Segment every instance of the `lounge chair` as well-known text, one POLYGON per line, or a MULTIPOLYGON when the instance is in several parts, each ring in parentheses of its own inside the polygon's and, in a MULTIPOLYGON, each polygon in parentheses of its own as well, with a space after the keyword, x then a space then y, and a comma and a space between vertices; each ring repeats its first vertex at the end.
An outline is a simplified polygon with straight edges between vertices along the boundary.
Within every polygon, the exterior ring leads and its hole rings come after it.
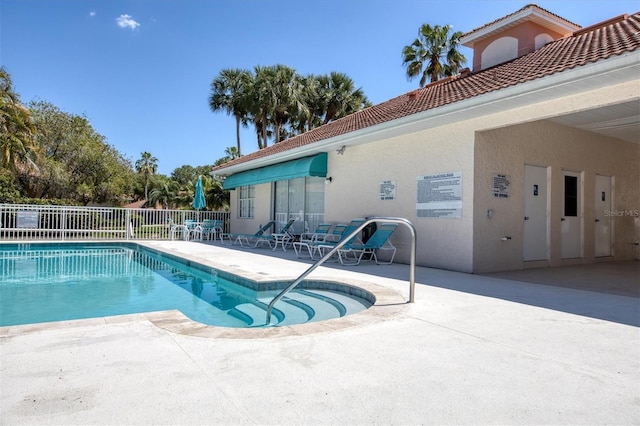
MULTIPOLYGON (((352 219, 350 223, 345 227, 343 231, 337 239, 328 238, 323 242, 314 243, 315 249, 321 256, 324 255, 325 250, 329 250, 335 247, 338 243, 342 242, 359 227, 364 223, 365 219, 352 219)), ((359 235, 354 235, 356 236, 351 237, 347 243, 348 244, 362 244, 362 242, 359 235)))
POLYGON ((331 231, 331 232, 327 234, 323 241, 336 241, 340 240, 341 237, 345 231, 348 226, 349 225, 343 224, 338 224, 334 226, 334 227, 331 231))
POLYGON ((299 240, 292 243, 297 257, 301 258, 301 249, 304 248, 309 252, 309 257, 313 259, 312 254, 312 245, 318 244, 328 240, 333 241, 337 241, 344 230, 348 226, 343 224, 336 225, 331 233, 330 232, 332 225, 328 223, 318 224, 314 232, 306 232, 300 235, 299 240))
POLYGON ((279 243, 284 251, 286 251, 286 246, 290 244, 294 237, 289 231, 292 225, 295 221, 295 219, 291 219, 281 228, 280 232, 271 234, 270 236, 274 243, 273 249, 275 252, 279 243))
MULTIPOLYGON (((314 244, 319 244, 323 242, 334 242, 339 241, 346 229, 350 225, 342 224, 336 224, 330 231, 323 234, 318 232, 315 237, 311 239, 311 241, 304 239, 301 235, 300 242, 305 243, 311 242, 314 244)), ((332 226, 329 224, 323 224, 325 225, 332 226)))
POLYGON ((300 242, 307 242, 325 241, 328 235, 332 225, 328 223, 322 223, 318 224, 314 232, 306 232, 301 234, 299 238, 300 242))
POLYGON ((346 265, 358 265, 365 255, 369 255, 371 259, 375 260, 376 264, 391 264, 395 256, 396 250, 395 246, 391 243, 389 239, 398 226, 398 224, 392 223, 383 223, 378 225, 376 230, 364 244, 359 244, 349 243, 338 250, 339 259, 341 264, 346 265), (392 252, 389 262, 378 262, 377 252, 380 250, 386 250, 392 252))
POLYGON ((254 248, 261 244, 265 242, 271 247, 272 238, 270 234, 265 234, 265 232, 275 226, 276 222, 273 220, 262 226, 255 234, 229 233, 221 235, 221 242, 224 243, 224 236, 233 244, 238 243, 244 248, 243 241, 250 247, 252 242, 254 248))
MULTIPOLYGON (((315 259, 316 254, 321 256, 325 249, 330 249, 347 237, 361 225, 364 223, 364 219, 353 219, 349 225, 336 225, 331 233, 321 241, 309 242, 304 242, 302 241, 293 243, 294 249, 298 258, 300 258, 304 248, 306 249, 311 259, 315 259)), ((360 242, 359 236, 355 236, 350 239, 350 242, 360 242)))

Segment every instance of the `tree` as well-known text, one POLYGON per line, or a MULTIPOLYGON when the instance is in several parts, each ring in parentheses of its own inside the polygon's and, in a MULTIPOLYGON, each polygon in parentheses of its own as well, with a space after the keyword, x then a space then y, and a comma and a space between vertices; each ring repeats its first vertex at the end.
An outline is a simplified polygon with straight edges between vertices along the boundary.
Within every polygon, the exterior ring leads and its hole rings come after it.
POLYGON ((230 192, 222 189, 222 183, 214 179, 211 175, 207 175, 202 178, 203 187, 207 204, 207 209, 213 210, 217 210, 221 209, 228 210, 230 203, 230 192))
POLYGON ((1 152, 0 165, 15 172, 19 168, 36 169, 35 160, 37 149, 34 140, 34 135, 37 129, 28 108, 21 104, 18 95, 14 90, 11 78, 5 67, 0 67, 0 148, 1 152))
POLYGON ((157 169, 157 158, 153 157, 151 153, 144 151, 146 152, 141 153, 141 158, 136 161, 135 165, 136 171, 144 176, 145 196, 145 200, 148 200, 148 186, 149 176, 156 173, 157 169))
POLYGON ((133 171, 130 162, 111 146, 106 143, 106 138, 96 132, 85 117, 65 113, 53 105, 43 101, 31 102, 28 107, 21 104, 12 84, 10 76, 4 67, 0 67, 0 165, 4 174, 3 178, 6 182, 13 178, 12 188, 5 183, 4 199, 28 199, 28 197, 74 204, 103 203, 118 203, 131 192, 133 171))
POLYGON ((420 75, 420 87, 424 87, 428 78, 433 83, 441 77, 455 75, 466 61, 465 56, 459 51, 461 32, 450 33, 451 25, 446 26, 423 24, 419 29, 419 34, 412 44, 405 46, 402 51, 403 61, 408 79, 411 80, 420 75))
POLYGON ((187 165, 183 165, 173 170, 170 178, 181 186, 186 186, 190 182, 196 179, 198 174, 196 172, 193 166, 187 165))
POLYGON ((111 145, 106 144, 102 147, 100 155, 94 160, 100 163, 93 177, 94 193, 94 202, 100 202, 119 203, 123 200, 122 196, 127 196, 132 192, 133 186, 133 178, 134 174, 129 160, 127 159, 111 145))
POLYGON ((268 142, 269 112, 276 101, 273 86, 274 79, 272 76, 273 67, 254 66, 254 74, 253 83, 250 89, 251 101, 249 111, 256 129, 258 148, 262 149, 268 146, 268 142))
POLYGON ((320 95, 324 118, 321 124, 325 124, 336 119, 344 117, 371 105, 364 94, 361 88, 356 89, 353 80, 343 73, 336 72, 332 72, 327 76, 320 77, 320 95))
POLYGON ((322 124, 322 119, 325 109, 325 103, 320 92, 320 82, 321 76, 310 74, 301 78, 302 89, 300 94, 303 102, 307 108, 297 110, 294 116, 290 119, 291 134, 299 134, 309 130, 322 124))
POLYGON ((247 94, 251 81, 251 76, 249 71, 238 69, 223 69, 217 77, 212 80, 209 101, 210 109, 214 112, 222 110, 228 114, 234 116, 236 123, 236 129, 237 149, 239 156, 241 152, 240 129, 241 123, 245 122, 249 109, 247 94))
POLYGON ((240 157, 240 153, 233 147, 227 147, 224 152, 226 157, 224 158, 234 159, 240 157))
POLYGON ((131 192, 133 172, 130 162, 113 147, 106 143, 105 137, 97 133, 85 117, 65 113, 50 103, 39 101, 30 103, 30 111, 37 128, 35 139, 40 149, 41 154, 38 158, 39 173, 20 172, 19 176, 25 193, 33 197, 48 199, 71 199, 80 204, 97 203, 118 203, 131 192))
POLYGON ((281 130, 291 117, 297 115, 298 111, 303 111, 308 108, 302 101, 302 79, 293 68, 283 65, 277 65, 272 67, 271 76, 272 80, 271 85, 273 95, 271 99, 272 104, 268 106, 268 116, 274 128, 275 143, 281 142, 281 130))
POLYGON ((15 176, 7 169, 0 169, 0 203, 18 203, 21 197, 20 190, 19 186, 15 183, 15 176))
MULTIPOLYGON (((220 75, 213 80, 210 98, 210 108, 214 111, 223 110, 235 116, 237 133, 241 124, 245 125, 252 123, 256 133, 258 149, 262 149, 268 146, 269 139, 273 137, 275 143, 336 119, 340 118, 371 105, 360 88, 355 88, 354 82, 343 73, 333 72, 329 75, 309 75, 303 78, 293 68, 279 64, 271 66, 255 66, 252 71, 232 70, 223 70, 220 75)), ((236 150, 239 157, 239 142, 236 150)))
POLYGON ((225 149, 225 156, 220 158, 216 160, 212 166, 213 167, 220 165, 239 157, 237 154, 237 151, 235 147, 229 147, 225 149))
POLYGON ((151 192, 147 203, 154 207, 158 202, 162 205, 164 209, 173 208, 176 206, 176 201, 179 190, 179 186, 177 182, 164 178, 151 192))

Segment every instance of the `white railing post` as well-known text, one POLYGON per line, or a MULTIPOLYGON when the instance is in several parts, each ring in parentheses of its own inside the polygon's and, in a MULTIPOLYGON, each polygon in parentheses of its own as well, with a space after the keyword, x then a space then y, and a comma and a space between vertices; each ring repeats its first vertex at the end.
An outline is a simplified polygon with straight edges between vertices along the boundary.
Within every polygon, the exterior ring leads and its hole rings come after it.
POLYGON ((129 227, 131 227, 131 232, 133 235, 133 223, 131 223, 131 209, 126 209, 126 212, 124 222, 124 228, 126 231, 127 237, 127 241, 129 241, 129 227))
POLYGON ((66 236, 66 209, 63 207, 61 207, 61 237, 62 241, 64 241, 66 236))

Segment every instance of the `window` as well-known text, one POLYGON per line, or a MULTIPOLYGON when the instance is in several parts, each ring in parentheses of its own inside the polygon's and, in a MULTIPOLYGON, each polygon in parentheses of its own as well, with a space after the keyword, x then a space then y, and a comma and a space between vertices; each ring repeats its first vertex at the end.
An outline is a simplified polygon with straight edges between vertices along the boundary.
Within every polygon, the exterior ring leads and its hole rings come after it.
POLYGON ((481 69, 485 69, 508 61, 517 57, 518 57, 518 39, 514 37, 506 36, 493 41, 481 52, 481 69))
POLYGON ((254 210, 255 188, 254 184, 248 186, 243 186, 239 187, 238 198, 238 218, 254 218, 254 210))
POLYGON ((574 217, 578 216, 578 180, 576 176, 569 176, 565 175, 564 178, 565 182, 564 191, 564 216, 570 217, 574 217))

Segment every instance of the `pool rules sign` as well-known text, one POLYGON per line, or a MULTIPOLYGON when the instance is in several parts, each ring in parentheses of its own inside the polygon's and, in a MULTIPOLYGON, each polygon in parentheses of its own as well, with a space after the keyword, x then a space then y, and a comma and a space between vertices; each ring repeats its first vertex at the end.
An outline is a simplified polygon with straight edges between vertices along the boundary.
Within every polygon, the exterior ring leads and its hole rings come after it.
POLYGON ((416 207, 417 213, 417 217, 432 218, 462 218, 462 171, 458 172, 449 172, 431 175, 421 176, 417 177, 417 202, 416 207))
POLYGON ((19 228, 34 229, 38 229, 39 219, 39 213, 36 211, 17 211, 17 220, 16 227, 19 228))

